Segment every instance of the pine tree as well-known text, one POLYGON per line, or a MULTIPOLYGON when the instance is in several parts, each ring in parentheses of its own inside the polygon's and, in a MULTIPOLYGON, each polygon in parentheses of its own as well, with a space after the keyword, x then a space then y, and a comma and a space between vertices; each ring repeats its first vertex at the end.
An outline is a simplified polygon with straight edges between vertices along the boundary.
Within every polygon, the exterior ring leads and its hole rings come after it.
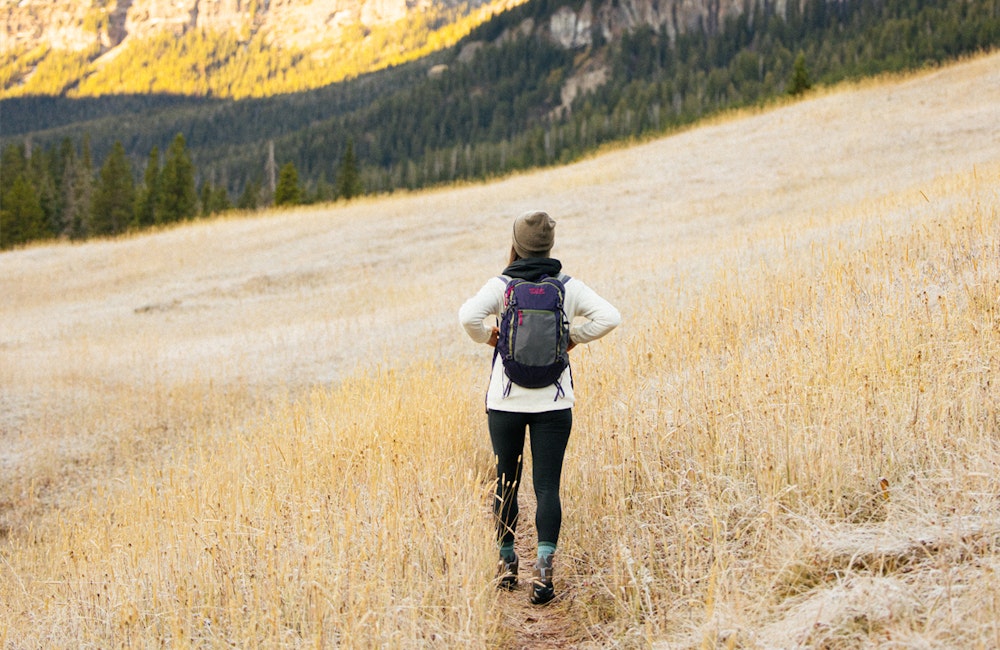
POLYGON ((39 236, 50 237, 58 233, 58 212, 60 202, 57 189, 51 169, 51 162, 54 155, 53 151, 37 148, 30 156, 28 163, 28 179, 38 196, 40 205, 43 211, 43 233, 39 236))
POLYGON ((0 160, 0 189, 5 193, 12 186, 15 179, 27 170, 27 160, 24 146, 17 144, 11 144, 4 148, 0 160))
POLYGON ((11 144, 4 148, 0 160, 0 249, 7 248, 16 244, 18 224, 14 224, 14 213, 9 209, 15 199, 13 190, 15 181, 25 175, 27 167, 24 144, 11 144))
POLYGON ((110 154, 101 169, 91 206, 89 233, 93 235, 110 235, 122 233, 133 223, 135 215, 135 190, 131 167, 126 157, 124 149, 120 141, 116 141, 110 154))
POLYGON ((137 201, 135 214, 136 224, 140 227, 148 227, 160 222, 159 215, 157 214, 160 203, 160 194, 161 174, 158 147, 154 146, 150 152, 144 175, 144 185, 137 194, 137 201))
POLYGON ((794 96, 800 95, 811 89, 811 84, 807 67, 804 53, 800 51, 796 57, 794 64, 792 77, 788 89, 788 93, 794 96))
POLYGON ((207 181, 203 181, 199 194, 200 214, 202 217, 206 217, 210 215, 210 206, 212 194, 212 189, 211 184, 207 181))
POLYGON ((350 199, 363 194, 363 188, 354 152, 353 141, 348 141, 347 146, 338 169, 337 178, 337 196, 347 199, 350 199))
POLYGON ((67 157, 60 190, 62 194, 61 235, 73 238, 82 238, 88 235, 87 229, 91 207, 93 188, 93 181, 89 142, 89 137, 85 137, 82 153, 78 157, 71 149, 67 157))
POLYGON ((259 179, 255 179, 247 182, 237 204, 238 208, 244 210, 254 210, 260 205, 261 183, 259 179))
POLYGON ((62 217, 64 210, 63 175, 65 171, 68 152, 72 150, 73 146, 69 138, 64 138, 59 144, 49 149, 46 153, 46 173, 49 185, 48 190, 51 194, 51 205, 46 209, 49 229, 52 236, 58 236, 62 229, 62 217))
POLYGON ((59 190, 61 195, 61 210, 59 216, 58 235, 72 238, 76 236, 75 223, 83 224, 76 206, 76 193, 75 189, 77 172, 76 150, 71 150, 64 159, 59 190))
POLYGON ((178 132, 167 152, 167 158, 161 176, 159 203, 163 222, 172 222, 194 217, 197 213, 197 196, 194 175, 194 167, 188 155, 183 135, 178 132))
POLYGON ((335 198, 335 190, 330 184, 325 177, 325 175, 321 175, 316 184, 315 191, 309 199, 309 202, 314 203, 319 203, 328 202, 335 198))
POLYGON ((292 162, 288 162, 281 168, 275 191, 275 197, 274 202, 276 206, 291 205, 298 205, 301 201, 301 189, 299 185, 299 179, 297 170, 292 162))
POLYGON ((217 185, 213 190, 211 194, 209 206, 209 214, 216 214, 230 210, 233 206, 231 202, 227 191, 225 187, 221 185, 217 185))
POLYGON ((207 180, 202 183, 199 193, 200 213, 202 217, 206 217, 232 209, 233 206, 229 198, 228 192, 224 186, 220 185, 214 185, 213 182, 207 180))
POLYGON ((15 178, 8 191, 4 192, 4 201, 0 214, 0 249, 4 249, 44 237, 46 232, 45 217, 37 192, 23 171, 15 178))

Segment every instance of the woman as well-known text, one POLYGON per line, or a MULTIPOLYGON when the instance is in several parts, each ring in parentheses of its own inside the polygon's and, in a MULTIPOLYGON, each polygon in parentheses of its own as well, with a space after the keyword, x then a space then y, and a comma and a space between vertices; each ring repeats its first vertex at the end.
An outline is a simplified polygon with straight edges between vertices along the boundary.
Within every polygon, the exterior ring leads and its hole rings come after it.
MULTIPOLYGON (((499 569, 499 586, 510 590, 517 586, 518 557, 513 548, 518 514, 517 496, 526 430, 530 430, 534 488, 537 502, 536 525, 538 540, 530 597, 532 604, 543 604, 553 600, 552 559, 557 546, 562 517, 559 491, 562 463, 572 424, 573 391, 571 370, 568 365, 553 386, 526 388, 510 380, 499 355, 495 355, 486 399, 489 431, 497 463, 497 481, 494 505, 500 554, 499 569)), ((564 305, 565 317, 570 322, 568 350, 602 337, 619 324, 621 319, 618 310, 578 279, 561 275, 561 262, 550 257, 554 239, 555 221, 544 211, 529 211, 514 220, 510 262, 501 277, 490 278, 476 295, 463 304, 459 313, 460 322, 474 341, 496 347, 499 331, 490 317, 499 317, 503 311, 507 281, 515 277, 537 282, 542 276, 557 277, 564 281, 565 296, 564 305)))

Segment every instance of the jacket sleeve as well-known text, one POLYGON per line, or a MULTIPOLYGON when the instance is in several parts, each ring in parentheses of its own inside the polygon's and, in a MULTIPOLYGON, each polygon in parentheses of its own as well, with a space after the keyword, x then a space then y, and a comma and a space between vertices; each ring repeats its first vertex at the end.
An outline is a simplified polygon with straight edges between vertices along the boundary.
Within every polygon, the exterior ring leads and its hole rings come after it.
POLYGON ((491 316, 499 316, 503 297, 504 283, 498 278, 491 278, 479 291, 476 295, 466 301, 459 310, 459 321, 471 339, 478 343, 485 343, 489 340, 493 323, 487 324, 486 319, 491 316))
POLYGON ((575 289, 575 306, 574 313, 568 315, 572 321, 575 317, 584 317, 585 322, 572 325, 570 329, 570 339, 576 344, 584 344, 602 337, 621 323, 620 311, 582 282, 575 279, 570 281, 577 285, 575 289))

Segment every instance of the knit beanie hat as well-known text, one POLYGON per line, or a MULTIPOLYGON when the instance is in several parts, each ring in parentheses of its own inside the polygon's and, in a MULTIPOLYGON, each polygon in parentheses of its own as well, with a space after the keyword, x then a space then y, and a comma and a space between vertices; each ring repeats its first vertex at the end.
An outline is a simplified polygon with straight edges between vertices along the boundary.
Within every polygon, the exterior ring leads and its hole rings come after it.
POLYGON ((513 248, 521 258, 548 257, 554 241, 554 234, 555 222, 545 211, 529 211, 522 214, 515 219, 513 227, 513 248))

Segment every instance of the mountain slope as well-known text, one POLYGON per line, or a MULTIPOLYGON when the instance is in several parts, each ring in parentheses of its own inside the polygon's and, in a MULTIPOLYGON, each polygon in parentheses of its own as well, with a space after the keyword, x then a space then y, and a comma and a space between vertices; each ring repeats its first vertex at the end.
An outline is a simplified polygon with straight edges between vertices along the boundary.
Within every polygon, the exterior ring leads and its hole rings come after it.
MULTIPOLYGON (((65 3, 57 0, 3 0, 4 38, 0 44, 0 78, 5 96, 40 94, 79 96, 132 93, 166 93, 237 98, 306 90, 413 59, 450 46, 472 29, 525 0, 423 0, 417 3, 400 0, 227 0, 208 2, 201 0, 120 0, 65 3)), ((671 40, 693 31, 716 35, 726 24, 757 10, 743 0, 698 0, 668 3, 657 0, 584 0, 543 8, 545 29, 563 48, 574 49, 613 39, 643 26, 662 31, 671 40)), ((785 15, 787 0, 767 3, 767 11, 785 15)), ((531 32, 535 24, 518 25, 520 33, 531 32)), ((786 8, 796 11, 796 2, 786 8)))
POLYGON ((200 0, 114 0, 110 2, 63 2, 55 0, 3 1, 4 36, 0 50, 4 95, 49 94, 79 96, 132 93, 167 93, 229 97, 261 96, 313 88, 425 55, 455 42, 470 29, 518 0, 425 0, 417 3, 400 0, 227 0, 211 2, 200 0))

